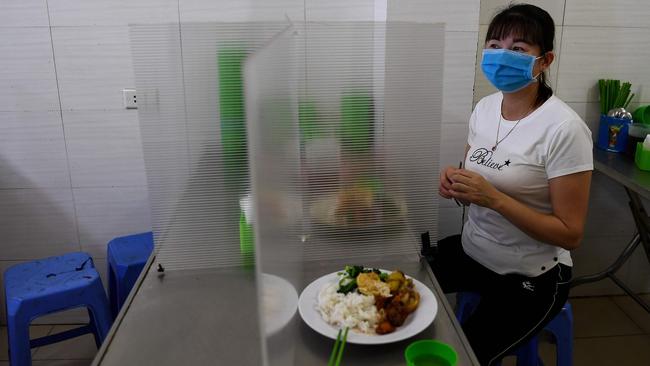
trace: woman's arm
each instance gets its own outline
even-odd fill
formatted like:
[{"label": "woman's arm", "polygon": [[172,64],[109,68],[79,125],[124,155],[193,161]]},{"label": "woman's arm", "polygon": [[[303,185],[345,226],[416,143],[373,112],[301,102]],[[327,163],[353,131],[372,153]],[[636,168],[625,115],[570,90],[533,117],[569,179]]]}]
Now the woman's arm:
[{"label": "woman's arm", "polygon": [[588,207],[588,202],[591,177],[591,170],[554,178],[549,180],[550,195],[553,212],[549,214],[538,212],[513,198],[499,191],[479,174],[465,170],[458,170],[451,177],[453,183],[449,192],[452,197],[495,210],[528,235],[537,240],[569,250],[576,249],[582,240]]}]

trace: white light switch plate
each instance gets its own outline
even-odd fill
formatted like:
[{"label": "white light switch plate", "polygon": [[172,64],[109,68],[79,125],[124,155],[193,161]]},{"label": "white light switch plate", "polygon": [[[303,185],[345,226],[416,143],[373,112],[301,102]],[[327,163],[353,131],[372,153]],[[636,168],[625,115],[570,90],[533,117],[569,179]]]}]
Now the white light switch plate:
[{"label": "white light switch plate", "polygon": [[136,90],[134,89],[123,89],[123,103],[125,108],[128,109],[137,109],[138,107],[137,108]]}]

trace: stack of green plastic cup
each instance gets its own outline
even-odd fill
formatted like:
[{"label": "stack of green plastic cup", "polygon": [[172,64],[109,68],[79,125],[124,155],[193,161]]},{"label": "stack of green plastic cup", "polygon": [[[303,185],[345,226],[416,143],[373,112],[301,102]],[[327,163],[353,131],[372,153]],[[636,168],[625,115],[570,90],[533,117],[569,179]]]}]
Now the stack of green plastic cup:
[{"label": "stack of green plastic cup", "polygon": [[248,170],[247,159],[247,147],[243,79],[242,70],[244,60],[247,54],[245,50],[238,48],[223,48],[218,51],[219,103],[220,109],[221,140],[224,165],[227,181],[236,185],[246,179]]},{"label": "stack of green plastic cup", "polygon": [[355,90],[343,94],[341,98],[341,117],[340,134],[342,150],[346,153],[362,153],[370,151],[372,145],[374,128],[373,123],[374,115],[372,98],[369,93],[365,91]]},{"label": "stack of green plastic cup", "polygon": [[246,219],[245,213],[242,211],[240,215],[239,225],[240,247],[240,252],[242,256],[243,267],[249,268],[253,267],[255,259],[254,256],[254,235],[253,228],[252,224],[248,223]]},{"label": "stack of green plastic cup", "polygon": [[302,141],[307,141],[316,138],[320,133],[318,126],[318,117],[316,105],[315,101],[309,100],[305,100],[301,99],[298,105],[299,119],[299,123],[300,133]]},{"label": "stack of green plastic cup", "polygon": [[[245,114],[243,74],[243,63],[247,55],[245,49],[234,47],[219,49],[217,57],[218,69],[221,142],[223,169],[226,185],[231,190],[233,198],[237,196],[246,189],[248,174],[247,147],[247,138]],[[254,267],[254,239],[252,225],[247,222],[245,212],[241,211],[239,221],[240,251],[244,268],[250,268]]]}]

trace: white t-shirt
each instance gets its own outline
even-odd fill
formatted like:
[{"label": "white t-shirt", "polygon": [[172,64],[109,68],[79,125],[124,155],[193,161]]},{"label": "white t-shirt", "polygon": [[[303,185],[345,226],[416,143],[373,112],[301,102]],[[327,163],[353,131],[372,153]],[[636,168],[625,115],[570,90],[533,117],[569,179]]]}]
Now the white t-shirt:
[{"label": "white t-shirt", "polygon": [[[591,132],[581,118],[561,100],[553,96],[514,127],[517,121],[501,120],[499,135],[500,142],[495,151],[491,150],[496,141],[498,124],[501,116],[501,104],[503,96],[500,92],[483,98],[476,106],[470,120],[468,142],[470,147],[465,162],[466,169],[480,174],[498,190],[540,212],[552,213],[548,179],[583,171],[593,170],[592,143]],[[561,247],[553,246],[531,238],[496,211],[473,204],[469,207],[468,219],[462,234],[463,248],[467,255],[498,274],[515,273],[530,276],[536,276],[555,266],[558,262],[571,266],[572,262],[569,252]],[[511,134],[504,138],[512,128]]]}]

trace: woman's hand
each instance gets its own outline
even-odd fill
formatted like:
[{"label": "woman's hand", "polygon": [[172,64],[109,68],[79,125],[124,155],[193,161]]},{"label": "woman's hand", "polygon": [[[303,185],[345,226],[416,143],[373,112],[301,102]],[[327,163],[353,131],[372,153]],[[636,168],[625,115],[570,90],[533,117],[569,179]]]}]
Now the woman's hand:
[{"label": "woman's hand", "polygon": [[452,197],[462,202],[474,204],[489,208],[494,209],[503,194],[499,191],[483,177],[477,173],[463,169],[456,169],[448,177],[452,183],[450,188],[446,192]]},{"label": "woman's hand", "polygon": [[444,198],[449,199],[453,198],[451,191],[453,182],[451,179],[451,177],[458,169],[452,166],[448,166],[442,170],[440,176],[439,195]]}]

